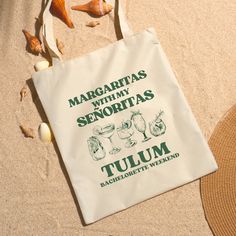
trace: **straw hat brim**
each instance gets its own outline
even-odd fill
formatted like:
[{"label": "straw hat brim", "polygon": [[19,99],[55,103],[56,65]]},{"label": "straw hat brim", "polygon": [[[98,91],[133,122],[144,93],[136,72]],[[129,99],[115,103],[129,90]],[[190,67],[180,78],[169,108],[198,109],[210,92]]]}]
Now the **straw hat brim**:
[{"label": "straw hat brim", "polygon": [[216,159],[219,169],[214,173],[202,178],[200,182],[201,190],[201,196],[206,218],[213,233],[217,236],[236,236],[236,105],[231,108],[217,125],[209,141],[209,145]]}]

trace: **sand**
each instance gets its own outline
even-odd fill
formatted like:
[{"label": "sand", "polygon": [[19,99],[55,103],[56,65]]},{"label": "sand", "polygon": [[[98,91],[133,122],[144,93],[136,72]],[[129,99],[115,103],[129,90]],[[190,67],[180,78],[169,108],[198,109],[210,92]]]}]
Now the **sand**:
[{"label": "sand", "polygon": [[[34,70],[33,65],[42,59],[31,54],[25,50],[25,39],[21,31],[23,28],[35,33],[35,19],[40,13],[41,1],[13,0],[0,0],[0,58],[1,98],[0,105],[1,109],[0,142],[0,235],[79,235],[84,236],[127,235],[186,235],[203,236],[212,234],[205,219],[200,197],[198,180],[189,184],[142,203],[88,226],[83,227],[77,203],[58,150],[55,145],[42,143],[37,136],[35,139],[24,138],[19,128],[19,124],[25,124],[37,130],[39,123],[47,120],[32,85],[31,75]],[[211,1],[185,0],[179,1],[169,0],[127,0],[125,9],[130,24],[136,33],[150,26],[156,29],[159,39],[167,55],[180,85],[207,140],[220,117],[236,102],[236,30],[235,26],[236,12],[236,0],[226,0]],[[83,55],[96,49],[107,45],[117,40],[112,21],[108,15],[100,19],[101,25],[92,29],[84,26],[92,18],[85,13],[70,12],[76,27],[73,31],[68,28],[60,21],[55,19],[55,26],[56,36],[65,43],[65,59]],[[19,93],[26,81],[31,91],[21,103]],[[71,0],[69,5],[74,5],[79,1]]]}]

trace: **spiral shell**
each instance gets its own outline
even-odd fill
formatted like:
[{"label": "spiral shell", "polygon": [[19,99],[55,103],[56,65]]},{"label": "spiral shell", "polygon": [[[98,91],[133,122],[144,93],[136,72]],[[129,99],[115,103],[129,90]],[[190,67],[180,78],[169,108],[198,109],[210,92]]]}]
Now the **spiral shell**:
[{"label": "spiral shell", "polygon": [[69,17],[65,7],[65,0],[53,0],[51,4],[50,9],[51,13],[56,16],[60,19],[70,28],[74,28],[74,27],[73,23]]},{"label": "spiral shell", "polygon": [[22,30],[25,36],[30,49],[33,53],[38,54],[43,52],[41,44],[38,38],[32,35],[27,31],[26,30]]},{"label": "spiral shell", "polygon": [[112,5],[111,5],[107,3],[103,0],[92,0],[86,4],[82,5],[72,6],[71,8],[72,10],[85,11],[85,12],[93,14],[97,16],[102,16],[108,13],[113,9]]}]

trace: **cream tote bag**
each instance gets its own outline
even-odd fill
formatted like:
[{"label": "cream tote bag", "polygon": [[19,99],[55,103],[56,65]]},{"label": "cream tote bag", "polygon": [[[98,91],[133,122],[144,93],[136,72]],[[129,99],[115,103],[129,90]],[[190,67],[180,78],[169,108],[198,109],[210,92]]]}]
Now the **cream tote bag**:
[{"label": "cream tote bag", "polygon": [[121,6],[117,6],[121,30],[123,35],[123,39],[84,56],[63,62],[56,47],[52,30],[52,17],[49,11],[51,0],[49,0],[44,13],[43,35],[53,61],[53,66],[33,74],[33,81],[49,121],[76,195],[86,224],[88,224],[169,190],[197,179],[216,170],[217,164],[200,130],[172,71],[169,63],[156,36],[154,29],[150,28],[138,33],[132,33],[127,24]]}]

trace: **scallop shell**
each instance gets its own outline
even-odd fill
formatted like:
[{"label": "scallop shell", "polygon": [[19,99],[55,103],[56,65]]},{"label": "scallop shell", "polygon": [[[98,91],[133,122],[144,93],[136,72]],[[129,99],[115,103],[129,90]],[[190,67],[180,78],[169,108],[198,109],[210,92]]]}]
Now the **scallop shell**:
[{"label": "scallop shell", "polygon": [[72,22],[67,13],[65,6],[65,0],[53,0],[51,5],[50,8],[51,13],[56,16],[60,19],[70,28],[74,28],[73,22]]},{"label": "scallop shell", "polygon": [[50,129],[47,123],[41,123],[39,126],[38,132],[39,134],[39,138],[42,140],[40,141],[47,142],[51,142],[52,140],[52,134]]},{"label": "scallop shell", "polygon": [[108,13],[113,9],[112,5],[107,3],[103,0],[92,0],[86,4],[82,5],[72,6],[71,8],[72,10],[85,11],[85,12],[93,14],[98,16],[102,16]]},{"label": "scallop shell", "polygon": [[27,31],[26,30],[22,30],[25,36],[30,49],[33,53],[37,54],[42,53],[43,49],[42,51],[42,46],[38,38],[32,35]]},{"label": "scallop shell", "polygon": [[45,69],[49,67],[49,62],[47,61],[39,61],[41,62],[37,62],[34,66],[34,67],[36,71],[40,71]]}]

